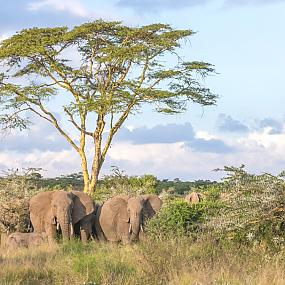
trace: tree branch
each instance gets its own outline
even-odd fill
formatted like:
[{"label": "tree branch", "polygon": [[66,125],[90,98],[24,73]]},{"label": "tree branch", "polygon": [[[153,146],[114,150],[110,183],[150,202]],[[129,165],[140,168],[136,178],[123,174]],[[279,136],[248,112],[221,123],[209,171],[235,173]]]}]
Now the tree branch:
[{"label": "tree branch", "polygon": [[123,113],[115,124],[111,129],[108,136],[104,147],[102,153],[102,158],[105,159],[106,154],[109,148],[113,137],[118,130],[124,122],[128,116],[133,106],[136,104],[137,100],[133,100],[128,106],[126,110]]},{"label": "tree branch", "polygon": [[79,152],[79,148],[75,143],[67,134],[59,125],[57,120],[53,114],[49,111],[45,109],[45,108],[42,104],[40,100],[39,99],[38,104],[39,108],[47,115],[50,117],[50,121],[60,133],[71,145],[77,152]]},{"label": "tree branch", "polygon": [[69,120],[75,127],[75,128],[81,132],[82,131],[84,131],[85,134],[89,136],[93,137],[93,133],[91,132],[89,132],[84,130],[76,123],[72,114],[65,106],[64,109],[64,110],[69,117],[70,118]]}]

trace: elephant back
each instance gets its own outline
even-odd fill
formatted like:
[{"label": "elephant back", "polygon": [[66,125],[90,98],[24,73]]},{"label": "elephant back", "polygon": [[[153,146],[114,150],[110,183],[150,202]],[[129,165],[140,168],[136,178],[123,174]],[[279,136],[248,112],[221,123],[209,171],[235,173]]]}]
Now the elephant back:
[{"label": "elephant back", "polygon": [[78,222],[86,216],[96,212],[96,205],[92,198],[90,196],[83,192],[79,191],[71,191],[75,196],[74,200],[74,205],[72,213],[72,217],[73,221],[74,224]]},{"label": "elephant back", "polygon": [[118,198],[125,200],[127,202],[131,196],[127,194],[119,194],[115,196],[111,199]]},{"label": "elephant back", "polygon": [[128,235],[129,217],[127,211],[127,202],[123,199],[116,196],[106,201],[101,207],[100,210],[100,214],[97,219],[100,225],[102,231],[106,239],[110,241],[118,241],[122,239],[122,236]]}]

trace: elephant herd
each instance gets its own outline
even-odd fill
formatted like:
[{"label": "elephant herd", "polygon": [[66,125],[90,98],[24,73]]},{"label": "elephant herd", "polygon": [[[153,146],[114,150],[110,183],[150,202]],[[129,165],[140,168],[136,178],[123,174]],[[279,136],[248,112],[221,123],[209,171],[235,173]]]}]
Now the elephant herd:
[{"label": "elephant herd", "polygon": [[94,202],[90,196],[80,191],[73,191],[69,192],[61,190],[57,191],[52,191],[40,192],[31,198],[29,208],[30,214],[30,218],[34,231],[33,233],[21,233],[17,232],[8,236],[6,243],[8,247],[18,247],[20,246],[29,247],[47,242],[51,244],[55,242],[57,234],[60,232],[64,241],[74,236],[80,238],[84,243],[89,239],[95,239],[101,241],[120,242],[127,244],[141,239],[144,235],[143,230],[145,220],[153,217],[158,210],[162,207],[162,201],[157,195],[151,194],[146,195],[130,196],[122,194],[111,198],[101,205]]}]

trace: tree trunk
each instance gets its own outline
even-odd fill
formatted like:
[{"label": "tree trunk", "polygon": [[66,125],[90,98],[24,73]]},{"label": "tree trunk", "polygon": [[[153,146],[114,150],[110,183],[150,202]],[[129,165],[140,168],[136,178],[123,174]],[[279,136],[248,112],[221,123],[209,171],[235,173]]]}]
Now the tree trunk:
[{"label": "tree trunk", "polygon": [[103,164],[104,160],[101,153],[101,133],[98,139],[98,136],[95,140],[95,152],[94,156],[93,161],[91,172],[91,180],[89,184],[89,188],[88,192],[89,194],[94,193],[98,183],[99,173]]},{"label": "tree trunk", "polygon": [[91,173],[91,177],[90,178],[87,169],[87,164],[85,164],[81,163],[82,169],[83,178],[84,186],[84,193],[90,194],[95,192],[95,190],[97,186],[99,174],[101,167],[102,164],[100,162],[98,156],[96,159],[94,156],[94,160]]},{"label": "tree trunk", "polygon": [[83,177],[84,187],[84,193],[88,193],[89,192],[90,178],[89,180],[88,166],[86,156],[84,150],[80,150],[79,153],[81,160],[81,168]]}]

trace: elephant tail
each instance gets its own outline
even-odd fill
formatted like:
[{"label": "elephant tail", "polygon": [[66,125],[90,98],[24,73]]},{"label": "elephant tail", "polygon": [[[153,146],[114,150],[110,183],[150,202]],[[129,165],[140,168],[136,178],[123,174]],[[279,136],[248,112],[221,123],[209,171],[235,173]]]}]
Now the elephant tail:
[{"label": "elephant tail", "polygon": [[29,221],[27,231],[29,232],[33,232],[34,230],[31,220],[29,218]]},{"label": "elephant tail", "polygon": [[97,205],[96,211],[95,214],[95,229],[94,234],[97,240],[102,241],[107,241],[107,239],[104,234],[100,224],[99,217],[100,219],[101,209],[104,203],[101,205]]}]

